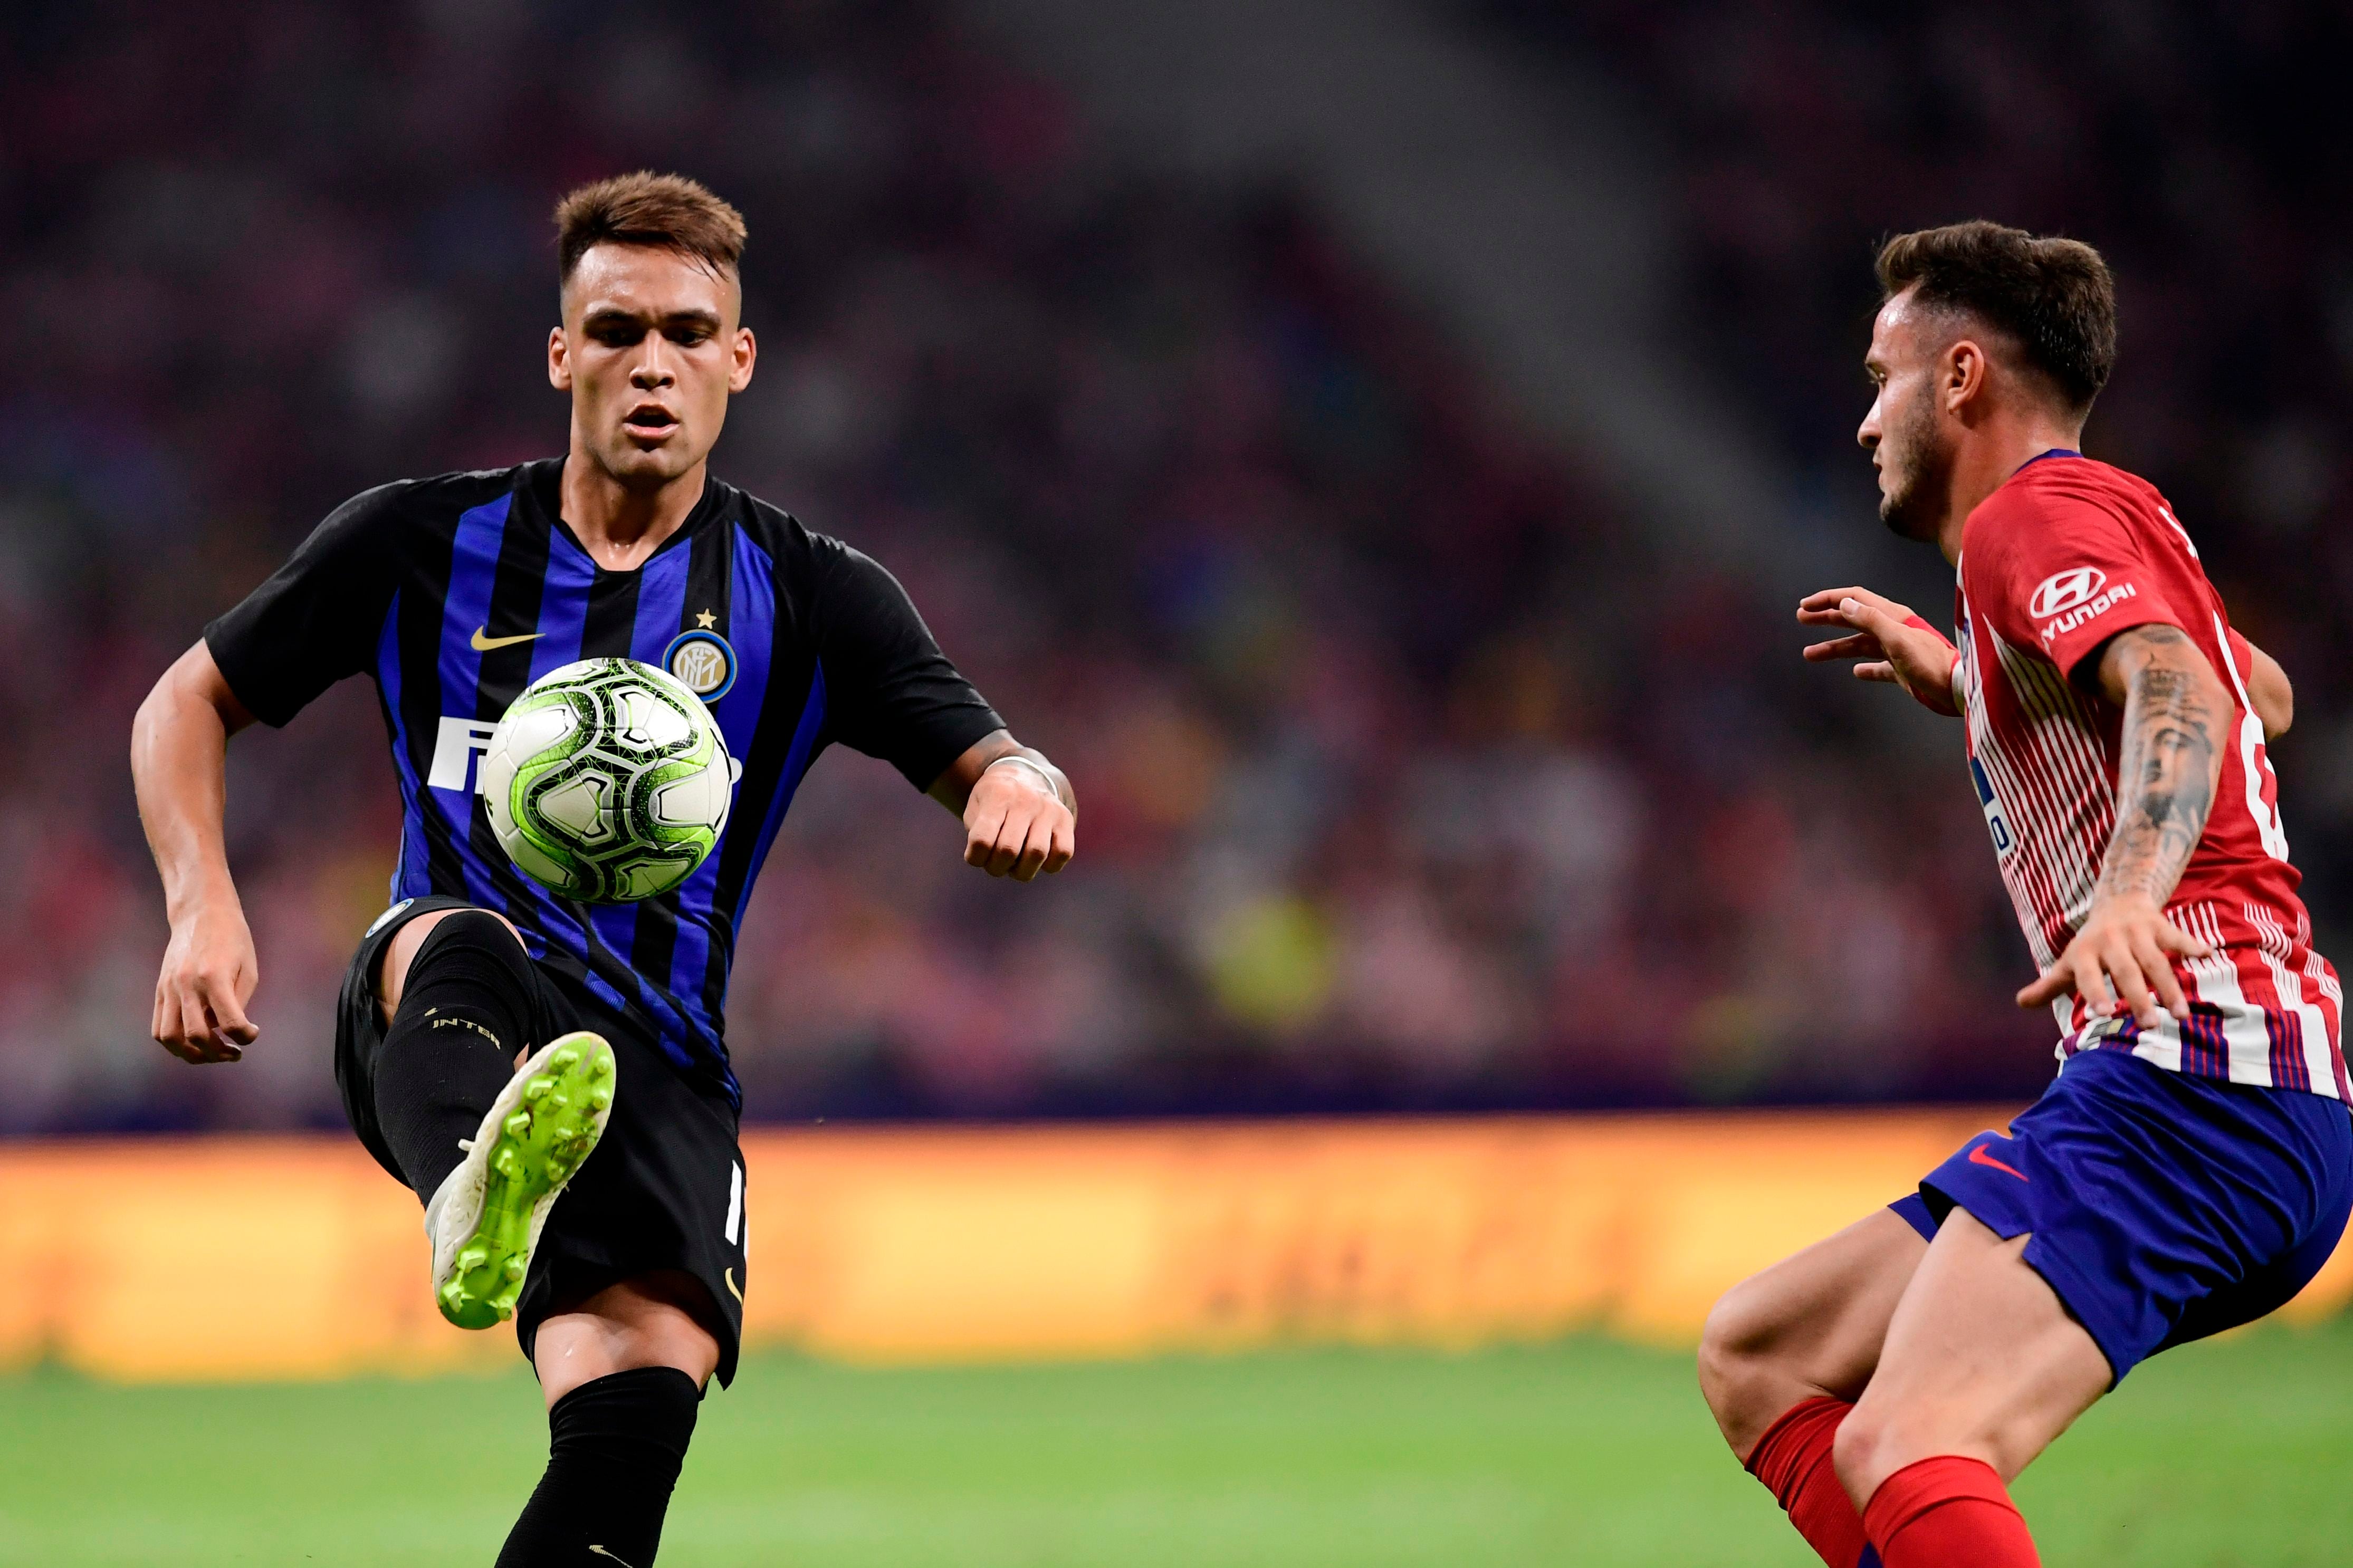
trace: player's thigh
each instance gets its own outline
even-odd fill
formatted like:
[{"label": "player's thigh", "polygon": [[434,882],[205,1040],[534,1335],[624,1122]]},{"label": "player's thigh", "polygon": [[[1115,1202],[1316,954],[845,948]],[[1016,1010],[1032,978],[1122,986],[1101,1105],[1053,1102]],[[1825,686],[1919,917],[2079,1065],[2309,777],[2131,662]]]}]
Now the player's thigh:
[{"label": "player's thigh", "polygon": [[539,1324],[532,1352],[548,1405],[582,1384],[619,1372],[651,1366],[674,1367],[705,1385],[720,1365],[721,1348],[708,1317],[715,1309],[700,1281],[681,1270],[659,1270],[611,1283],[579,1300],[564,1304]]},{"label": "player's thigh", "polygon": [[402,924],[385,945],[374,984],[382,1018],[388,1024],[396,1013],[410,966],[433,930],[447,919],[457,914],[473,912],[491,914],[522,943],[522,936],[512,921],[491,910],[463,909],[440,909],[420,914]]},{"label": "player's thigh", "polygon": [[2005,1241],[1963,1209],[1954,1208],[1923,1258],[1890,1321],[1876,1370],[1837,1438],[1836,1458],[1841,1479],[1860,1507],[1889,1475],[1923,1458],[1952,1455],[1982,1460],[2010,1480],[2110,1387],[2110,1366],[2092,1337],[2068,1312],[2049,1283],[2025,1261],[2026,1234]]},{"label": "player's thigh", "polygon": [[1788,1407],[1809,1397],[1856,1398],[1874,1372],[1891,1317],[1928,1247],[1914,1226],[1892,1209],[1883,1209],[1743,1281],[1715,1304],[1704,1330],[1699,1358],[1701,1385],[1730,1446],[1744,1458],[1767,1427]]}]

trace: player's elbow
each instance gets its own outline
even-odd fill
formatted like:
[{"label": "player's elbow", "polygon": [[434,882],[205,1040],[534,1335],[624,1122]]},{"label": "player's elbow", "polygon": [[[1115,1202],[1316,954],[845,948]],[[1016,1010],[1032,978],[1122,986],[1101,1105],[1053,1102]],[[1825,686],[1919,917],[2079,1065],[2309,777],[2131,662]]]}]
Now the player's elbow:
[{"label": "player's elbow", "polygon": [[2293,724],[2295,708],[2293,689],[2284,670],[2274,662],[2258,654],[2249,685],[2250,700],[2263,727],[2266,740],[2274,740],[2287,732]]},{"label": "player's elbow", "polygon": [[217,722],[224,739],[250,722],[252,719],[227,687],[204,642],[198,642],[164,672],[136,710],[132,722],[132,758],[134,774],[164,746],[169,737],[190,722]]},{"label": "player's elbow", "polygon": [[132,755],[135,771],[142,759],[153,752],[159,738],[184,709],[186,698],[174,680],[176,666],[161,676],[136,710],[132,727]]}]

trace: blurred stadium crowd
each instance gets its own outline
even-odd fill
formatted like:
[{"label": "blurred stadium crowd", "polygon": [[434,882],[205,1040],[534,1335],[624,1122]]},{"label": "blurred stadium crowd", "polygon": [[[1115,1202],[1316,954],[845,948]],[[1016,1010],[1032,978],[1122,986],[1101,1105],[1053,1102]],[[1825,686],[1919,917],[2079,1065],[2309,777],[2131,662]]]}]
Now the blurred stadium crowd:
[{"label": "blurred stadium crowd", "polygon": [[[401,11],[198,1],[164,10],[30,5],[0,18],[0,268],[23,372],[0,395],[15,457],[0,472],[0,646],[19,673],[0,700],[26,750],[0,783],[0,1130],[335,1124],[329,1001],[391,870],[396,803],[372,694],[350,682],[290,727],[231,747],[231,848],[262,956],[261,1040],[236,1069],[184,1069],[145,1038],[164,924],[121,762],[132,709],[166,663],[346,494],[394,477],[517,461],[560,449],[565,409],[541,369],[554,293],[547,209],[570,182],[641,164],[696,174],[747,211],[749,310],[765,358],[718,450],[719,471],[882,559],[1019,733],[1066,765],[1082,795],[1080,861],[1056,882],[1018,889],[962,868],[953,825],[879,764],[843,755],[818,767],[780,837],[741,946],[729,1033],[754,1115],[999,1115],[1577,1105],[2029,1093],[2047,1073],[2049,1025],[2008,1005],[2028,966],[1947,735],[1891,742],[1866,693],[1799,665],[1788,606],[1703,563],[1662,558],[1608,479],[1531,442],[1419,313],[1348,258],[1300,190],[1207,187],[1123,168],[1058,98],[922,0],[819,0],[634,16],[511,0],[439,0]],[[1693,239],[1706,338],[1775,379],[1763,398],[1824,528],[1869,536],[1870,476],[1851,449],[1876,232],[1981,211],[2095,238],[2125,272],[2126,363],[2094,444],[2170,489],[2246,627],[2298,678],[2303,717],[2280,768],[2325,934],[2353,862],[2353,705],[2329,657],[2353,577],[2342,423],[2353,301],[2342,211],[2300,191],[2284,151],[2344,141],[2274,89],[2321,66],[2295,35],[2111,27],[2091,50],[2071,5],[2006,29],[1687,0],[1668,6],[1470,8],[1506,45],[1596,51],[1657,100]],[[1926,100],[1887,88],[1895,63],[1946,72]]]}]

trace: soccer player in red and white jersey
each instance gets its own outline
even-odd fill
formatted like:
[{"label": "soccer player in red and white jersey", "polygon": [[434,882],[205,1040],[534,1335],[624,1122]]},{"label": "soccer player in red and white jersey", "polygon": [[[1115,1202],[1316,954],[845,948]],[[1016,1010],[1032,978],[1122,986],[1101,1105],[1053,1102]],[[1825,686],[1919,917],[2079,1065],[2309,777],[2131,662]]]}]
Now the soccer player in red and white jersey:
[{"label": "soccer player in red and white jersey", "polygon": [[1896,237],[1878,258],[1883,297],[1865,364],[1878,394],[1858,436],[1879,471],[1883,520],[1902,537],[1936,544],[1957,569],[1954,645],[1906,607],[1856,586],[1808,595],[1798,619],[1841,634],[1805,650],[1811,660],[1855,659],[1858,677],[1897,685],[1934,712],[1961,719],[1969,773],[2040,974],[2017,998],[2058,1016],[2060,1075],[2008,1132],[1974,1137],[1903,1200],[1741,1284],[1716,1306],[1703,1340],[1700,1381],[1728,1442],[1831,1568],[2015,1568],[2039,1560],[2006,1484],[2147,1354],[2262,1316],[2295,1295],[2332,1253],[2353,1207],[2353,1100],[2340,1047],[2341,988],[2311,941],[2264,746],[2291,717],[2285,676],[2231,627],[2189,536],[2156,488],[2079,453],[2081,429],[2116,354],[2115,299],[2108,268],[2092,247],[1978,221]]}]

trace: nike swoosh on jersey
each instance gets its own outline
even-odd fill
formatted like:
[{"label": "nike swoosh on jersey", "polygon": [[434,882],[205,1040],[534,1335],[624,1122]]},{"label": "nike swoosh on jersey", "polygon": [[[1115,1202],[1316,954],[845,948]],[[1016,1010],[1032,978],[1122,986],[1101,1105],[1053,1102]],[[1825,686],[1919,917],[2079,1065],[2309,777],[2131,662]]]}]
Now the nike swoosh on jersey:
[{"label": "nike swoosh on jersey", "polygon": [[1990,1167],[2012,1175],[2024,1183],[2031,1180],[2022,1173],[1988,1152],[1988,1145],[1980,1143],[1972,1148],[1968,1157],[1970,1163]]},{"label": "nike swoosh on jersey", "polygon": [[485,636],[486,626],[478,626],[470,637],[470,646],[475,651],[483,652],[533,640],[547,634],[538,632],[492,638]]}]

